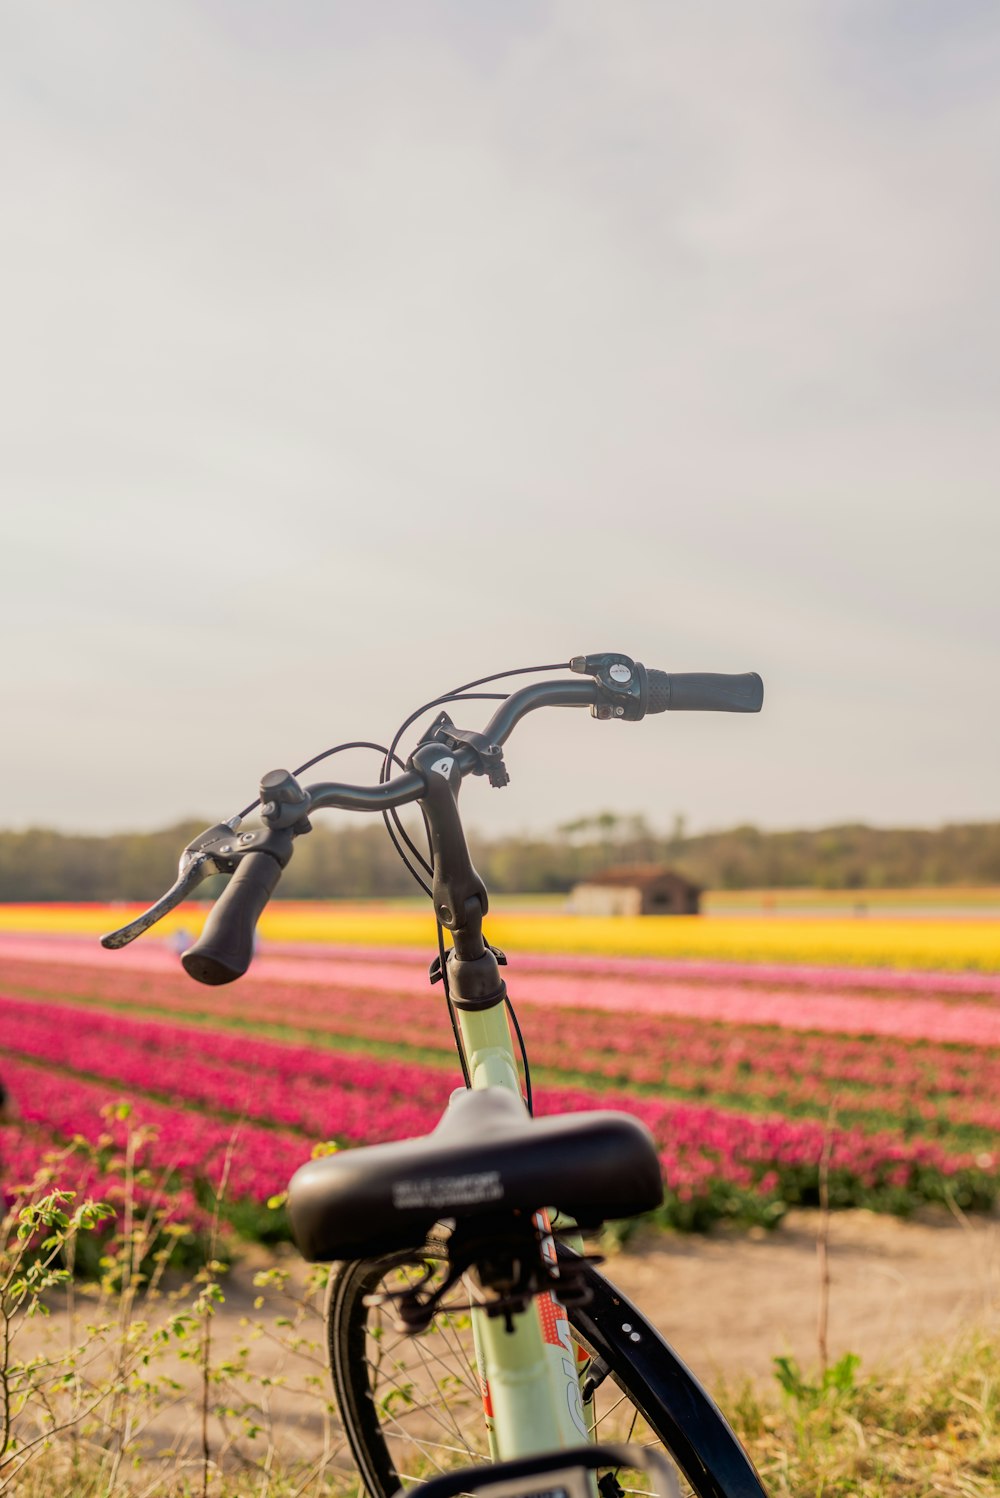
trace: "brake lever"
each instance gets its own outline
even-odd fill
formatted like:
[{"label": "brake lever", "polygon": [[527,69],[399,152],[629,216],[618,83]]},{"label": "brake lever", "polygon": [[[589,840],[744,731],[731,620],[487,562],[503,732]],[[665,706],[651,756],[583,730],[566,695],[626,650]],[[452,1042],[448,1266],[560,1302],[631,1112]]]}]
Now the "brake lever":
[{"label": "brake lever", "polygon": [[[230,821],[217,824],[199,835],[184,850],[178,863],[178,878],[168,891],[142,914],[124,926],[101,937],[101,946],[110,949],[120,949],[141,935],[184,900],[197,885],[213,874],[232,874],[247,848],[236,846],[234,839],[242,820],[236,815]],[[252,834],[240,842],[254,842],[257,838]]]}]

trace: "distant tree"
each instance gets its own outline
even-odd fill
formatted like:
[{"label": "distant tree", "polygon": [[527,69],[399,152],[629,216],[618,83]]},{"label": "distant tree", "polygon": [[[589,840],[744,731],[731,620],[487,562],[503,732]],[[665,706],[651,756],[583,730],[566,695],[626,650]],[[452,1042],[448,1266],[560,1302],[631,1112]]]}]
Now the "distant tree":
[{"label": "distant tree", "polygon": [[[656,834],[643,816],[603,812],[561,825],[554,836],[518,835],[498,839],[469,835],[474,861],[490,888],[499,892],[568,891],[575,883],[614,862],[661,862],[706,888],[812,887],[854,889],[916,885],[1000,884],[1000,823],[957,824],[935,829],[883,829],[851,824],[812,831],[765,833],[750,825],[689,837],[679,816],[668,834]],[[180,850],[207,824],[192,820],[150,834],[121,834],[104,838],[60,833],[44,828],[0,833],[0,901],[155,899],[174,879]],[[333,829],[319,825],[300,841],[278,889],[279,897],[316,898],[397,896],[417,889],[378,822]]]}]

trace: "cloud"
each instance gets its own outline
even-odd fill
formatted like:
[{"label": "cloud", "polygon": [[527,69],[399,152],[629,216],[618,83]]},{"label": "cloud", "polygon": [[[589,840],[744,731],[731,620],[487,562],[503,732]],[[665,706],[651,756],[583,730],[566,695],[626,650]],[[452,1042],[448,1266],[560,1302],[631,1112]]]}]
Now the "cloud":
[{"label": "cloud", "polygon": [[[552,4],[548,6],[97,4],[84,13],[39,0],[20,7],[4,61],[2,135],[19,146],[9,166],[2,427],[8,488],[17,496],[6,590],[12,616],[36,621],[12,674],[19,790],[0,819],[155,821],[226,798],[227,777],[256,775],[282,735],[308,753],[333,716],[351,734],[385,722],[453,677],[577,650],[620,645],[658,665],[770,670],[781,707],[735,741],[717,719],[678,728],[699,751],[674,766],[683,784],[669,801],[703,822],[744,815],[779,824],[853,813],[877,820],[996,813],[994,778],[981,745],[995,742],[998,710],[982,691],[1000,633],[993,569],[1000,529],[995,502],[1000,28],[986,7],[766,5]],[[612,799],[589,748],[560,776],[559,807],[542,776],[516,813],[535,822]],[[58,793],[38,748],[88,696],[98,703]],[[931,765],[901,776],[929,712],[928,675],[947,682],[953,722]],[[216,698],[226,703],[226,748],[209,769],[188,747]],[[126,806],[109,778],[124,737],[147,773]],[[656,749],[635,747],[635,796],[658,786]],[[884,763],[860,750],[874,713]],[[566,744],[565,729],[537,730],[539,745]],[[262,699],[282,723],[237,706]]]}]

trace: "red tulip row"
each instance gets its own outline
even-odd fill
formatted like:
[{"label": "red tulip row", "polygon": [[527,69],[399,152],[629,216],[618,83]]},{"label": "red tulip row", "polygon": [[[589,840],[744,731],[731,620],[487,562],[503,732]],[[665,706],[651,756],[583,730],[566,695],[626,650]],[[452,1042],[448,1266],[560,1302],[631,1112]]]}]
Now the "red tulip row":
[{"label": "red tulip row", "polygon": [[286,1045],[237,1032],[178,1025],[172,1021],[127,1018],[72,1006],[0,998],[0,1028],[9,1038],[9,1053],[106,1081],[110,1085],[280,1127],[295,1129],[317,1141],[335,1136],[344,1142],[357,1143],[405,1137],[421,1130],[429,1109],[437,1118],[460,1079],[459,1074],[400,1062],[378,1063],[357,1054],[346,1056],[302,1046]]},{"label": "red tulip row", "polygon": [[[76,1137],[92,1148],[89,1155],[60,1162],[57,1184],[70,1186],[82,1195],[120,1200],[124,1177],[121,1156],[127,1127],[137,1125],[156,1130],[156,1140],[143,1150],[137,1164],[151,1167],[153,1182],[135,1188],[140,1204],[155,1204],[162,1213],[199,1225],[206,1216],[195,1195],[195,1186],[203,1183],[216,1190],[225,1177],[227,1194],[232,1198],[249,1197],[262,1201],[284,1188],[292,1171],[309,1156],[309,1145],[302,1136],[213,1118],[198,1110],[176,1109],[136,1095],[135,1090],[98,1083],[8,1056],[4,1059],[4,1080],[17,1103],[20,1119],[0,1130],[0,1155],[5,1193],[10,1197],[44,1165],[48,1156]],[[134,1112],[129,1121],[109,1119],[104,1111],[109,1103],[120,1100],[131,1102]]]}]

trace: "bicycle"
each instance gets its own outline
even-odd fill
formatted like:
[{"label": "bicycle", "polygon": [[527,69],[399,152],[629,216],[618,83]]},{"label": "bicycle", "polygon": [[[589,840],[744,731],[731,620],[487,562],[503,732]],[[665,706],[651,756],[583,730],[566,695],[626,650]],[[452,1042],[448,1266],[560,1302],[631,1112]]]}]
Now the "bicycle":
[{"label": "bicycle", "polygon": [[[495,1498],[531,1493],[534,1498],[617,1498],[647,1475],[666,1498],[680,1469],[697,1498],[766,1498],[758,1474],[719,1409],[668,1344],[583,1252],[583,1231],[654,1209],[662,1199],[660,1167],[652,1137],[637,1119],[609,1111],[536,1119],[524,1041],[501,972],[507,957],[483,937],[488,894],[471,861],[457,804],[465,776],[485,776],[494,788],[508,784],[503,748],[521,718],[541,706],[587,706],[597,719],[632,721],[667,710],[759,712],[764,691],[758,675],[672,674],[648,669],[620,653],[572,658],[573,680],[543,680],[504,694],[477,690],[509,676],[566,669],[548,665],[483,678],[447,693],[409,715],[388,747],[354,741],[261,780],[260,799],[187,845],[174,886],[141,917],[101,939],[106,947],[122,947],[159,920],[211,872],[232,876],[182,963],[191,977],[213,986],[242,977],[251,960],[257,922],[313,812],[328,807],[381,812],[399,853],[433,902],[439,946],[429,977],[443,985],[463,1078],[438,1126],[425,1138],[353,1149],[306,1162],[289,1183],[288,1210],[294,1240],[306,1259],[334,1264],[326,1306],[331,1376],[352,1454],[371,1498],[385,1498],[419,1483],[421,1498],[492,1489]],[[384,756],[378,785],[300,784],[297,776],[331,754],[362,746]],[[443,705],[498,696],[500,703],[482,732],[458,728]],[[442,708],[404,764],[395,752],[406,729],[434,707]],[[398,809],[416,803],[429,836],[426,858],[403,827]],[[259,805],[262,827],[240,833],[243,819]]]}]

